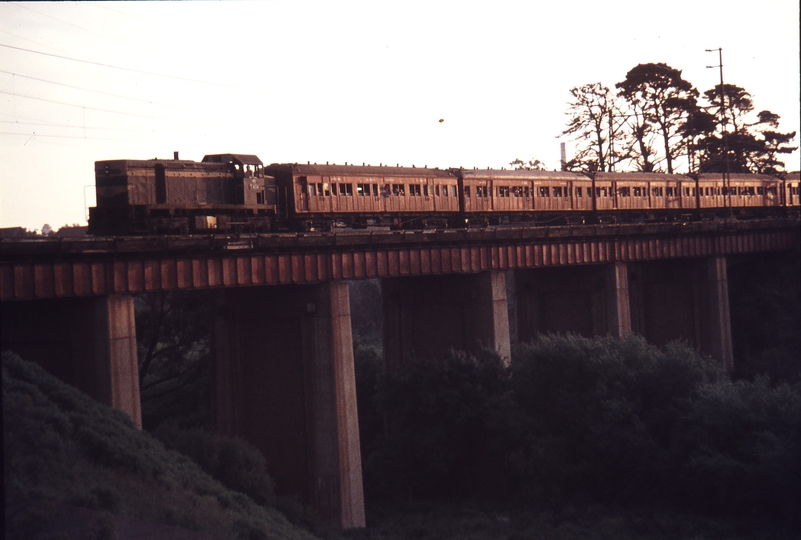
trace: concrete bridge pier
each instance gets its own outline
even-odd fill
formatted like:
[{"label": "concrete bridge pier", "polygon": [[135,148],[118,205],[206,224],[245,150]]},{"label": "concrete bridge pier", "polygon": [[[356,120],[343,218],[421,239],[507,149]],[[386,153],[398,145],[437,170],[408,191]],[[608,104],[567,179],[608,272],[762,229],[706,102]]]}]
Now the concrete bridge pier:
[{"label": "concrete bridge pier", "polygon": [[220,431],[247,439],[264,453],[274,477],[278,493],[298,495],[331,522],[345,528],[365,527],[365,522],[348,287],[344,281],[316,285],[293,285],[222,290],[218,297],[215,334],[216,380],[215,416]]},{"label": "concrete bridge pier", "polygon": [[389,368],[399,365],[407,355],[414,353],[440,356],[447,353],[450,348],[474,352],[484,346],[495,348],[503,358],[510,358],[510,340],[505,276],[503,272],[491,271],[472,274],[444,275],[386,278],[382,280],[384,319],[384,351],[385,365]]},{"label": "concrete bridge pier", "polygon": [[705,258],[666,260],[631,264],[630,275],[632,326],[634,331],[643,335],[651,343],[660,346],[677,339],[685,339],[703,352],[718,360],[725,369],[733,370],[733,360],[726,263],[724,255]]},{"label": "concrete bridge pier", "polygon": [[24,359],[38,363],[54,376],[84,392],[99,402],[126,412],[138,427],[142,427],[138,371],[137,348],[133,297],[126,295],[114,295],[85,298],[46,299],[21,302],[3,302],[0,306],[0,327],[2,348],[18,353]]},{"label": "concrete bridge pier", "polygon": [[515,271],[515,288],[517,297],[518,341],[525,342],[536,338],[537,334],[550,332],[559,333],[573,332],[588,337],[603,335],[621,336],[632,330],[629,305],[628,270],[626,263],[617,262],[603,265],[590,265],[522,270]]}]

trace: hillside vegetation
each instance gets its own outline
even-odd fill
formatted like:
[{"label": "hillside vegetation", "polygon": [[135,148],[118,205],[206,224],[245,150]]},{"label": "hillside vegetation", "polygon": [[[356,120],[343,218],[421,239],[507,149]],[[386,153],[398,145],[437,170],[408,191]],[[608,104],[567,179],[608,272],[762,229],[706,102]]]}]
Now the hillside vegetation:
[{"label": "hillside vegetation", "polygon": [[[310,533],[292,525],[276,510],[259,505],[241,491],[249,491],[263,503],[269,502],[271,491],[253,481],[222,471],[241,492],[230,489],[211,477],[186,456],[169,449],[152,436],[136,429],[127,415],[99,404],[77,390],[57,380],[38,366],[9,353],[2,353],[3,384],[4,464],[6,506],[6,538],[31,539],[36,529],[46,525],[15,513],[16,503],[29,500],[42,500],[107,511],[119,515],[202,532],[221,539],[313,539]],[[254,467],[244,454],[224,442],[218,445],[217,455],[223,451],[222,461],[234,467]],[[207,466],[214,468],[219,461],[207,460]]]},{"label": "hillside vegetation", "polygon": [[[764,538],[782,538],[801,527],[801,384],[771,384],[768,379],[736,380],[688,346],[676,342],[661,350],[632,335],[620,339],[549,335],[517,347],[508,366],[492,351],[473,355],[455,352],[444,358],[410,358],[394,371],[384,371],[369,348],[357,347],[357,379],[367,500],[385,509],[424,500],[447,500],[453,507],[473,507],[463,520],[478,520],[493,531],[485,537],[522,530],[497,521],[493,516],[519,514],[522,528],[525,523],[567,520],[586,532],[604,521],[611,537],[660,537],[662,533],[706,537],[709,523],[737,524],[738,534],[724,533],[727,538],[749,538],[758,532]],[[619,519],[621,515],[653,527],[653,534],[637,535]]]}]

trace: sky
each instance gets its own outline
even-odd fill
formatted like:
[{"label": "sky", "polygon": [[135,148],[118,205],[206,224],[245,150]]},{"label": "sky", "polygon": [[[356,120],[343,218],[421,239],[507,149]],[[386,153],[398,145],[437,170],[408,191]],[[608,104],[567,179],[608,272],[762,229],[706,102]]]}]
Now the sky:
[{"label": "sky", "polygon": [[[264,163],[308,162],[441,167],[507,168],[513,159],[540,159],[549,169],[559,168],[560,142],[567,142],[568,159],[574,142],[560,135],[564,129],[570,88],[598,81],[612,88],[637,64],[663,62],[679,70],[701,93],[719,83],[718,55],[704,50],[723,48],[723,79],[752,93],[757,111],[768,109],[781,116],[780,131],[799,131],[799,5],[797,0],[764,0],[757,3],[686,0],[656,3],[631,0],[542,2],[530,1],[279,1],[237,2],[110,2],[0,3],[0,227],[22,226],[30,230],[86,223],[87,207],[94,205],[94,165],[95,160],[171,158],[176,150],[182,159],[201,160],[206,153],[245,153],[258,155]],[[786,157],[787,170],[799,170],[799,151]]]}]

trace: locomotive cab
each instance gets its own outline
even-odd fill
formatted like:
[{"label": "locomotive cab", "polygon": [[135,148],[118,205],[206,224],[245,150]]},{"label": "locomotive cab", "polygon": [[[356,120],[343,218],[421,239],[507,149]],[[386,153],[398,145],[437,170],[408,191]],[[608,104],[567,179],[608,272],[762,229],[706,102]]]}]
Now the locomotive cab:
[{"label": "locomotive cab", "polygon": [[275,196],[274,178],[265,176],[262,162],[257,156],[241,154],[218,154],[216,155],[207,155],[203,158],[202,163],[217,163],[226,164],[233,178],[233,190],[231,194],[233,204],[249,207],[255,207],[274,204]]}]

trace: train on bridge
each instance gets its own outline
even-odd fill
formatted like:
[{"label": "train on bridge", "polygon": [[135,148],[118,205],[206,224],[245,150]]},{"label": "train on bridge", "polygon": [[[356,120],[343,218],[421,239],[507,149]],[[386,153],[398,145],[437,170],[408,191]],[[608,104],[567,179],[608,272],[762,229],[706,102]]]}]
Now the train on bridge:
[{"label": "train on bridge", "polygon": [[778,175],[708,173],[695,175],[630,172],[584,174],[561,171],[530,170],[446,169],[379,165],[263,164],[256,155],[230,154],[206,155],[201,162],[178,159],[177,152],[173,159],[97,161],[95,165],[97,206],[90,208],[89,233],[99,235],[192,234],[323,230],[375,227],[418,229],[517,225],[522,226],[692,220],[728,218],[747,219],[799,213],[799,172]]}]

